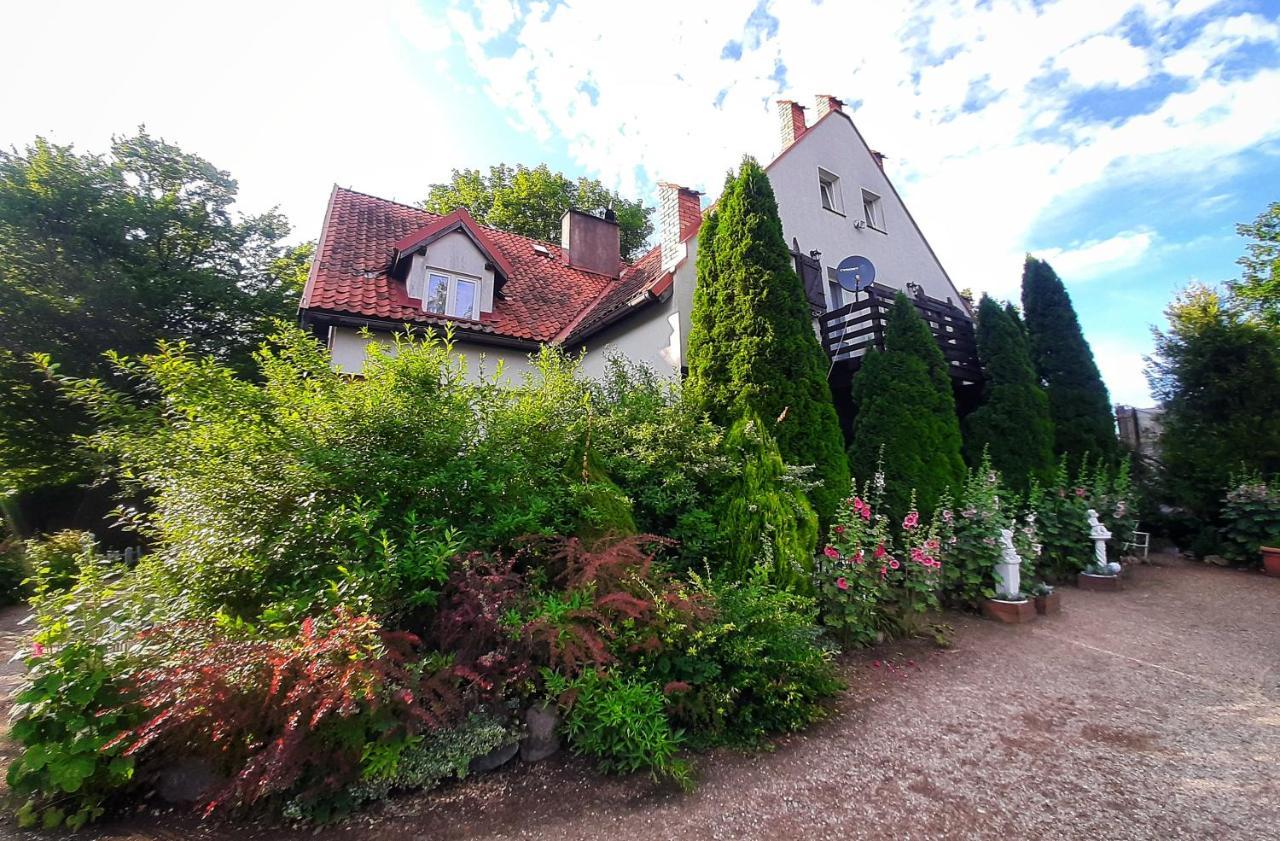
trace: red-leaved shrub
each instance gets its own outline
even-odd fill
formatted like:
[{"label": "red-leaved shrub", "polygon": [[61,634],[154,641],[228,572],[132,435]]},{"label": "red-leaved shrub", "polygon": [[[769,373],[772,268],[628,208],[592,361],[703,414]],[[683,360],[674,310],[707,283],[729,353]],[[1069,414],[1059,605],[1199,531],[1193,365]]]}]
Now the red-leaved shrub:
[{"label": "red-leaved shrub", "polygon": [[140,705],[153,716],[115,741],[127,745],[125,754],[156,761],[175,756],[206,756],[229,775],[231,781],[206,802],[206,814],[217,809],[247,807],[268,796],[289,793],[311,796],[338,790],[358,775],[362,745],[381,738],[439,729],[456,723],[465,711],[467,690],[488,691],[488,682],[464,667],[417,668],[420,641],[410,633],[384,631],[375,619],[338,609],[323,631],[309,617],[295,639],[280,641],[233,640],[214,630],[185,624],[163,628],[146,634],[159,650],[173,652],[162,665],[136,673],[133,683]]}]

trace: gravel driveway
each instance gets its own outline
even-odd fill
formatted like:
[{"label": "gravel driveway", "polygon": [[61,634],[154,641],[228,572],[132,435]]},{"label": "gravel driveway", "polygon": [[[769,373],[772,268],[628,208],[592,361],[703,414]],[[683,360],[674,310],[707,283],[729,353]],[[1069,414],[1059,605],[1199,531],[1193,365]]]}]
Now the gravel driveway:
[{"label": "gravel driveway", "polygon": [[840,699],[830,719],[805,734],[779,741],[773,754],[721,753],[701,759],[702,784],[689,796],[641,780],[599,778],[580,760],[561,756],[537,766],[517,766],[433,793],[399,798],[338,828],[315,834],[219,827],[175,815],[140,818],[87,833],[96,838],[324,839],[573,839],[832,838],[954,839],[989,838],[1086,839],[1280,839],[1280,580],[1157,557],[1158,566],[1137,567],[1125,593],[1094,593],[1065,588],[1063,614],[1019,628],[954,616],[955,646],[945,653],[923,644],[907,644],[849,656],[842,665],[852,689]]}]

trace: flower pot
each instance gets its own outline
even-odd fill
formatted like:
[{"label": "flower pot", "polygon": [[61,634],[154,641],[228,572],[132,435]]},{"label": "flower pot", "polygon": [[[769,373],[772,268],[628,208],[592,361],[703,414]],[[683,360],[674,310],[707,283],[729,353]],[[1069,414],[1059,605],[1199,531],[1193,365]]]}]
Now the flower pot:
[{"label": "flower pot", "polygon": [[1106,592],[1119,591],[1123,589],[1122,578],[1117,575],[1098,575],[1082,572],[1078,574],[1077,584],[1080,589]]},{"label": "flower pot", "polygon": [[1010,601],[995,599],[985,599],[982,604],[982,613],[987,618],[1010,624],[1018,624],[1032,621],[1036,616],[1035,604],[1030,600]]},{"label": "flower pot", "polygon": [[1061,609],[1060,598],[1060,594],[1055,591],[1046,595],[1040,595],[1035,597],[1034,601],[1036,612],[1042,615],[1049,615],[1059,613]]},{"label": "flower pot", "polygon": [[1262,556],[1264,571],[1268,576],[1280,577],[1280,548],[1267,547],[1263,546],[1260,550]]}]

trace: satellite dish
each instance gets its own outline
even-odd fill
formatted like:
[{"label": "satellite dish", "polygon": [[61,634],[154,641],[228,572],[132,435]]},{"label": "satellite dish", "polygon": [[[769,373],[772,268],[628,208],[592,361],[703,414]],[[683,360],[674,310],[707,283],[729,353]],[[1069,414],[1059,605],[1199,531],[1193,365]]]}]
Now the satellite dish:
[{"label": "satellite dish", "polygon": [[857,293],[865,290],[873,284],[876,274],[874,265],[867,257],[855,255],[844,258],[836,268],[836,278],[839,285],[847,291]]}]

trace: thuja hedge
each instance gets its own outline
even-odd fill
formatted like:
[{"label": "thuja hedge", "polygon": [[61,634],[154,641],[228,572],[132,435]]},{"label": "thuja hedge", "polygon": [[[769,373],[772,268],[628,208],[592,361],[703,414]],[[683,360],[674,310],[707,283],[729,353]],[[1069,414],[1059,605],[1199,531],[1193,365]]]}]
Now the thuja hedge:
[{"label": "thuja hedge", "polygon": [[[30,678],[15,707],[14,736],[24,750],[8,771],[21,822],[78,825],[143,796],[175,758],[199,757],[224,780],[200,800],[210,811],[262,810],[324,820],[391,791],[435,783],[519,728],[520,711],[530,704],[561,705],[570,745],[610,770],[637,770],[688,783],[685,747],[756,743],[769,733],[796,729],[822,714],[821,699],[838,688],[827,653],[816,644],[816,606],[775,582],[797,583],[812,553],[813,514],[768,436],[726,435],[661,379],[618,363],[601,383],[583,380],[570,360],[546,352],[521,382],[471,378],[445,339],[400,337],[355,379],[336,374],[324,349],[300,331],[285,328],[258,356],[259,376],[249,380],[176,344],[141,359],[114,359],[116,371],[136,386],[127,398],[99,381],[62,379],[64,389],[98,415],[102,430],[93,441],[108,469],[147,509],[122,512],[151,547],[134,569],[84,558],[70,587],[45,575],[36,584],[37,647],[27,659]],[[751,530],[727,527],[726,500],[742,493],[759,495]],[[742,465],[760,465],[743,486]]]}]

